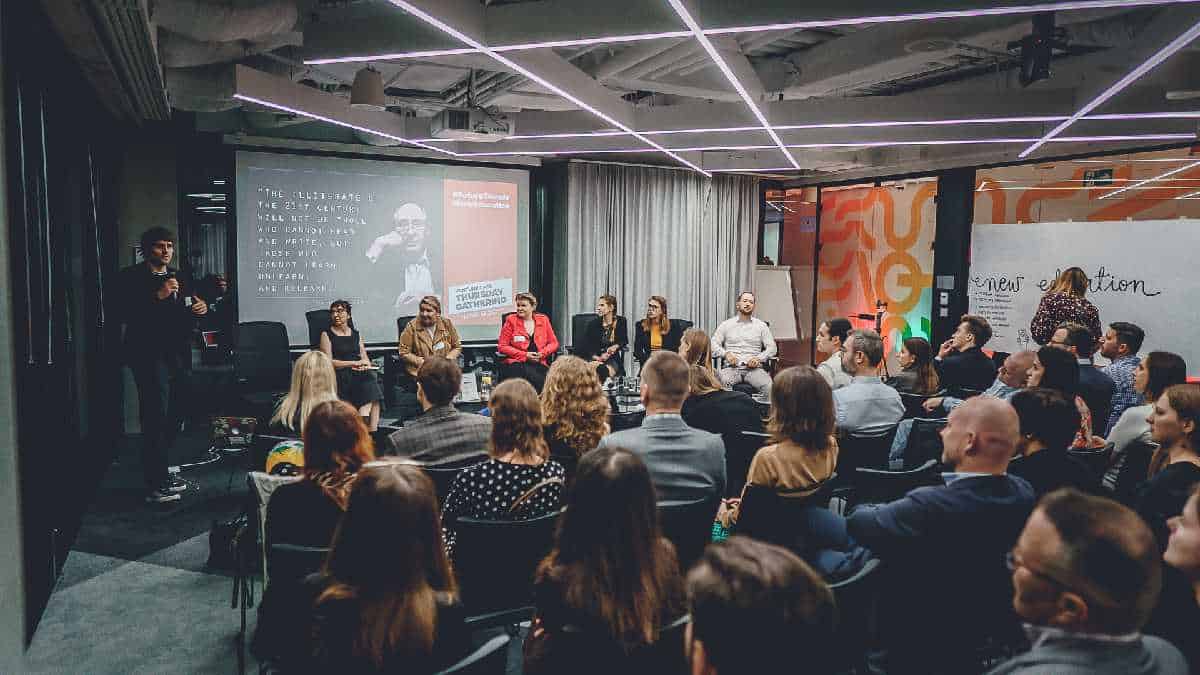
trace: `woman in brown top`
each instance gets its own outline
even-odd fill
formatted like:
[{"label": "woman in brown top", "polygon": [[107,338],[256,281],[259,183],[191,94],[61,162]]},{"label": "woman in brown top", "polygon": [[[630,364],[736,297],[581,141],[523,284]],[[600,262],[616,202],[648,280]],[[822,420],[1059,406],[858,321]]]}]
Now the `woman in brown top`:
[{"label": "woman in brown top", "polygon": [[[771,416],[768,422],[768,429],[774,443],[763,447],[754,455],[747,477],[747,485],[772,487],[783,496],[805,496],[834,473],[837,462],[838,448],[835,436],[835,415],[831,389],[823,377],[811,366],[796,366],[784,370],[775,377],[771,391]],[[735,522],[741,498],[726,501],[723,509],[730,512],[729,522]]]},{"label": "woman in brown top", "polygon": [[1030,326],[1032,338],[1038,345],[1047,345],[1058,326],[1064,322],[1073,322],[1087,327],[1097,342],[1103,336],[1098,309],[1085,297],[1089,284],[1089,280],[1083,270],[1077,267],[1070,267],[1060,273],[1056,280],[1042,297]]}]

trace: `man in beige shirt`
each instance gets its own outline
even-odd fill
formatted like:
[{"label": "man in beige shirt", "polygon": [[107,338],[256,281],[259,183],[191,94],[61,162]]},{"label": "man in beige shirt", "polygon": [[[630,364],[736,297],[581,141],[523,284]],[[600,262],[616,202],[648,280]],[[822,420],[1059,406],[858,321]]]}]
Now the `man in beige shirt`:
[{"label": "man in beige shirt", "polygon": [[425,296],[420,300],[418,316],[408,323],[400,334],[398,348],[401,359],[404,363],[406,371],[411,377],[416,377],[418,370],[428,356],[435,355],[444,357],[452,361],[456,360],[462,351],[461,339],[451,321],[441,316],[441,305],[438,296]]}]

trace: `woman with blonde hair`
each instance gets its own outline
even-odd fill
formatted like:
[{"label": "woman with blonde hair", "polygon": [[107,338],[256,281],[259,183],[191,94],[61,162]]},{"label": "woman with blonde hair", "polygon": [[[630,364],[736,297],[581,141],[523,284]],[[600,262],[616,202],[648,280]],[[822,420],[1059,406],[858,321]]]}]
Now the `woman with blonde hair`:
[{"label": "woman with blonde hair", "polygon": [[1031,323],[1031,334],[1035,342],[1040,345],[1047,345],[1060,324],[1066,322],[1072,322],[1087,327],[1098,343],[1103,335],[1098,308],[1085,298],[1090,281],[1080,267],[1071,267],[1062,271],[1042,297]]},{"label": "woman with blonde hair", "polygon": [[544,515],[560,507],[565,471],[562,465],[550,458],[543,434],[541,402],[531,383],[519,378],[504,381],[493,390],[489,403],[492,420],[492,429],[487,461],[464,469],[458,473],[446,498],[442,515],[447,549],[452,553],[455,540],[454,524],[458,517],[467,517],[497,520],[522,520]]},{"label": "woman with blonde hair", "polygon": [[289,433],[302,433],[311,411],[319,404],[326,401],[338,400],[336,374],[330,357],[320,350],[310,350],[301,356],[294,364],[289,392],[279,403],[269,423],[274,430]]},{"label": "woman with blonde hair", "polygon": [[726,448],[727,466],[731,473],[727,477],[727,495],[739,495],[745,476],[745,469],[749,464],[750,456],[736,457],[740,449],[747,445],[741,441],[741,431],[761,433],[763,429],[762,418],[757,405],[750,396],[742,392],[726,390],[722,386],[712,366],[710,337],[704,330],[692,328],[684,332],[679,352],[689,364],[689,395],[683,404],[681,414],[685,423],[689,426],[721,435]]},{"label": "woman with blonde hair", "polygon": [[555,361],[549,370],[541,396],[544,436],[552,459],[563,465],[568,483],[580,456],[596,448],[600,439],[609,432],[608,418],[610,411],[609,402],[601,387],[595,371],[589,363],[575,356],[564,356]]},{"label": "woman with blonde hair", "polygon": [[659,350],[678,351],[682,338],[683,324],[669,318],[666,297],[655,295],[648,298],[646,318],[636,323],[636,331],[634,351],[635,357],[643,366],[652,353]]}]

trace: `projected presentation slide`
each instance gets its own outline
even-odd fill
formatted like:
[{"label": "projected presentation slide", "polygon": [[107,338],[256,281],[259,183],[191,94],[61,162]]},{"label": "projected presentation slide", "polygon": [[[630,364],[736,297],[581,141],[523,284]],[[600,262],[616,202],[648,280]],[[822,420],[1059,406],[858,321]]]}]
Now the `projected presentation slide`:
[{"label": "projected presentation slide", "polygon": [[394,342],[398,339],[397,318],[417,314],[420,297],[431,295],[440,297],[444,315],[453,320],[464,340],[495,340],[502,313],[514,310],[513,294],[528,286],[528,171],[238,151],[237,160],[238,303],[240,321],[282,321],[294,346],[309,343],[305,311],[326,308],[335,299],[345,299],[353,305],[353,322],[368,344]]}]

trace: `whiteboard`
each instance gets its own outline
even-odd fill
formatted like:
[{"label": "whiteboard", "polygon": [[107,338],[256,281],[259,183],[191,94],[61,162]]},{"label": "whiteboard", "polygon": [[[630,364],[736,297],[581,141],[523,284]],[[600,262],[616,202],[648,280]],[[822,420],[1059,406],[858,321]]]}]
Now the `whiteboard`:
[{"label": "whiteboard", "polygon": [[1193,339],[1200,322],[1200,286],[1193,263],[1200,238],[1200,220],[1177,220],[980,225],[973,227],[968,292],[970,312],[986,317],[995,333],[987,348],[1008,352],[1037,347],[1030,337],[1030,324],[1042,295],[1061,270],[1075,265],[1083,269],[1091,281],[1087,298],[1098,307],[1103,328],[1115,321],[1133,322],[1147,332],[1141,353],[1158,349],[1178,353],[1187,361],[1189,374],[1200,374],[1200,341]]},{"label": "whiteboard", "polygon": [[798,340],[796,321],[796,307],[793,296],[791,268],[784,266],[758,266],[755,271],[754,288],[756,303],[755,313],[758,318],[769,323],[773,337],[778,340]]}]

